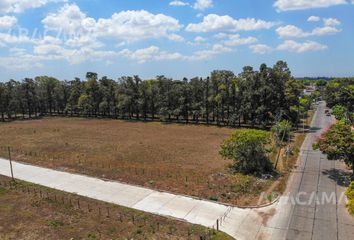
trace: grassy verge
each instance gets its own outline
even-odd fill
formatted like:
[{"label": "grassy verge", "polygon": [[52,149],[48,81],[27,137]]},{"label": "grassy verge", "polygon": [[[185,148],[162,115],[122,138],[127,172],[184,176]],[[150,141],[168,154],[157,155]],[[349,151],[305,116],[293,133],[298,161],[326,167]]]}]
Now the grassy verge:
[{"label": "grassy verge", "polygon": [[[277,192],[282,193],[285,191],[288,180],[290,176],[292,170],[295,166],[297,162],[300,153],[300,149],[306,137],[306,133],[304,133],[300,130],[293,134],[293,137],[291,143],[292,154],[291,154],[287,156],[284,150],[283,150],[281,155],[280,162],[278,170],[280,171],[281,175],[281,176],[273,185],[271,190]],[[309,129],[314,116],[317,109],[313,109],[308,112],[307,116],[308,117],[302,121],[305,121],[305,129]]]},{"label": "grassy verge", "polygon": [[214,233],[210,230],[201,226],[195,225],[134,210],[66,193],[20,181],[16,181],[16,184],[11,184],[8,178],[0,177],[0,239],[200,239],[201,236],[207,239],[223,239],[227,240],[232,238],[221,232]]}]

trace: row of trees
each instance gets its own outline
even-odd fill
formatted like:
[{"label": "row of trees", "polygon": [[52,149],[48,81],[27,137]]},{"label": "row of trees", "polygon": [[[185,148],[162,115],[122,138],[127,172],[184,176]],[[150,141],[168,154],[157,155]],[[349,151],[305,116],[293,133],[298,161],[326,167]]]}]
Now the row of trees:
[{"label": "row of trees", "polygon": [[354,131],[352,127],[354,118],[353,116],[354,104],[354,78],[343,78],[331,81],[327,84],[323,94],[328,106],[332,108],[332,114],[336,117],[337,121],[329,130],[322,135],[314,146],[315,149],[320,149],[323,153],[327,154],[328,158],[336,160],[339,159],[345,161],[346,164],[353,169],[352,179],[354,180]]},{"label": "row of trees", "polygon": [[60,81],[52,77],[42,76],[33,79],[27,78],[20,82],[13,80],[0,84],[0,114],[3,121],[14,118],[19,114],[30,117],[44,115],[60,114],[69,116],[108,117],[131,119],[158,120],[167,121],[204,122],[208,124],[229,125],[234,126],[244,124],[263,126],[268,126],[278,119],[280,115],[290,119],[294,123],[298,121],[302,106],[299,98],[303,88],[302,83],[293,78],[286,62],[279,61],[272,67],[268,67],[263,63],[258,71],[246,66],[238,76],[230,71],[213,71],[209,77],[204,79],[196,77],[192,79],[174,80],[161,76],[151,80],[142,80],[137,76],[120,78],[116,81],[105,77],[99,79],[96,73],[90,72],[86,74],[86,80],[75,79],[70,81]]}]

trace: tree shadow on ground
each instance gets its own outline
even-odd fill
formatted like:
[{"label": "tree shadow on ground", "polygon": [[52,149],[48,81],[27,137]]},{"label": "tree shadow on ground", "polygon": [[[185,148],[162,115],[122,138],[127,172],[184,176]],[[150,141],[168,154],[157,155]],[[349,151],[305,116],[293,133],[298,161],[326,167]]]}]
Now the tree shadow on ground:
[{"label": "tree shadow on ground", "polygon": [[310,129],[306,132],[310,133],[314,133],[322,129],[323,128],[315,127],[310,127],[312,128],[308,128]]},{"label": "tree shadow on ground", "polygon": [[328,178],[334,180],[338,186],[348,187],[350,183],[351,179],[351,173],[346,171],[332,168],[333,169],[327,170],[323,170],[322,172],[323,174],[328,176]]}]

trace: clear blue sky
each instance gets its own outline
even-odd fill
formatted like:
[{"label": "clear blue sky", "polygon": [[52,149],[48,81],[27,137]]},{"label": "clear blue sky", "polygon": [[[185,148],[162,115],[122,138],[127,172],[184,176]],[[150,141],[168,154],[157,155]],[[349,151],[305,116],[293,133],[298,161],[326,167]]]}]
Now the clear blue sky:
[{"label": "clear blue sky", "polygon": [[115,79],[123,75],[139,75],[146,80],[160,74],[177,79],[198,76],[205,77],[214,69],[226,69],[239,73],[244,65],[258,67],[262,62],[272,66],[277,60],[286,60],[295,76],[354,76],[354,0],[184,0],[30,0],[0,0],[0,61],[1,81],[46,75],[69,80],[75,77],[83,77],[87,71],[96,71],[100,76],[105,75]]}]

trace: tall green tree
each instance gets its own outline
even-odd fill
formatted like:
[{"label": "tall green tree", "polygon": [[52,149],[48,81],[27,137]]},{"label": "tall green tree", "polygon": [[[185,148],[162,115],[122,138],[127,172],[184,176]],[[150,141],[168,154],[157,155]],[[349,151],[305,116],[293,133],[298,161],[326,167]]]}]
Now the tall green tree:
[{"label": "tall green tree", "polygon": [[258,174],[270,172],[272,171],[272,165],[270,161],[267,156],[268,151],[267,146],[270,142],[270,136],[268,132],[260,130],[240,130],[233,133],[231,137],[225,141],[221,146],[220,154],[225,158],[234,160],[235,165],[234,166],[236,170],[249,174]]},{"label": "tall green tree", "polygon": [[354,177],[354,131],[352,131],[351,126],[340,120],[336,124],[332,125],[330,129],[322,135],[314,145],[314,149],[319,149],[325,154],[327,154],[328,159],[333,160],[343,160],[353,169],[352,178]]}]

